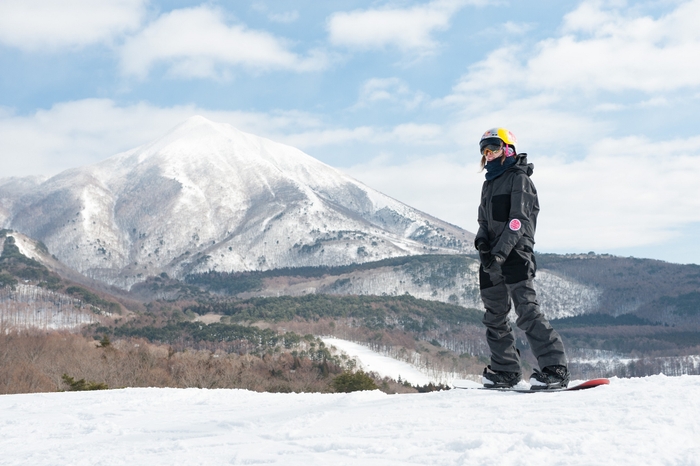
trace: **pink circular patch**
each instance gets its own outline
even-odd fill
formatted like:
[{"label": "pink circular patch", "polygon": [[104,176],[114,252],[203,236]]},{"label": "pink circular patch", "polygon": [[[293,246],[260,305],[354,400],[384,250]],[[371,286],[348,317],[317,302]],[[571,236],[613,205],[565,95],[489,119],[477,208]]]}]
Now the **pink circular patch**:
[{"label": "pink circular patch", "polygon": [[509,223],[509,228],[513,231],[519,231],[522,225],[520,220],[516,219],[512,219]]}]

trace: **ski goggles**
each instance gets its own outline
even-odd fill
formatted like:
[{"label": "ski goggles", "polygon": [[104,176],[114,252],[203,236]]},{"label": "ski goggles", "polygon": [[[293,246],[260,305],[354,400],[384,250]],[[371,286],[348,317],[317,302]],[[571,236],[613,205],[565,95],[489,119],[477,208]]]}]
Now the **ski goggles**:
[{"label": "ski goggles", "polygon": [[500,144],[487,144],[481,147],[481,153],[483,156],[487,156],[489,152],[495,156],[500,156],[502,152],[504,147],[502,143]]}]

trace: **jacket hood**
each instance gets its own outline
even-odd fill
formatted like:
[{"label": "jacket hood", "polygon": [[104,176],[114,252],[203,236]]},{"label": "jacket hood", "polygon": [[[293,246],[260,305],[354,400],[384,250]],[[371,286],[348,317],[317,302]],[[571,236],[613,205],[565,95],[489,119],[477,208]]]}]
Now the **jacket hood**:
[{"label": "jacket hood", "polygon": [[534,165],[527,162],[527,153],[521,153],[516,155],[516,163],[510,169],[516,170],[520,170],[526,173],[528,177],[532,175],[534,171]]}]

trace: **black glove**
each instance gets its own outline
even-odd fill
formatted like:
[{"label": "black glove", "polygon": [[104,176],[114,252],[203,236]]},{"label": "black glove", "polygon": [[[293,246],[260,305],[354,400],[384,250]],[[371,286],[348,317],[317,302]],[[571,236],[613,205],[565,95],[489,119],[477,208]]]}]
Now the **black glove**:
[{"label": "black glove", "polygon": [[478,251],[481,264],[485,266],[487,264],[493,259],[490,253],[490,248],[487,242],[482,240],[476,245]]},{"label": "black glove", "polygon": [[488,262],[483,264],[483,268],[486,273],[493,274],[501,274],[501,267],[505,260],[503,257],[497,254],[493,255],[488,254],[492,257]]}]

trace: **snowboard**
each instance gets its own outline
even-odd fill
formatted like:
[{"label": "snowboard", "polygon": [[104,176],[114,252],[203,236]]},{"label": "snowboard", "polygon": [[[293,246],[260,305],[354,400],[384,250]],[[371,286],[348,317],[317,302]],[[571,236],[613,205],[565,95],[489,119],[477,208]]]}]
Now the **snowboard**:
[{"label": "snowboard", "polygon": [[476,387],[459,387],[455,386],[454,388],[463,389],[472,389],[487,390],[497,392],[535,393],[547,393],[568,391],[583,390],[597,387],[601,385],[606,385],[610,383],[609,379],[605,378],[598,378],[585,381],[576,385],[560,389],[538,390],[534,390],[523,388],[498,388]]}]

